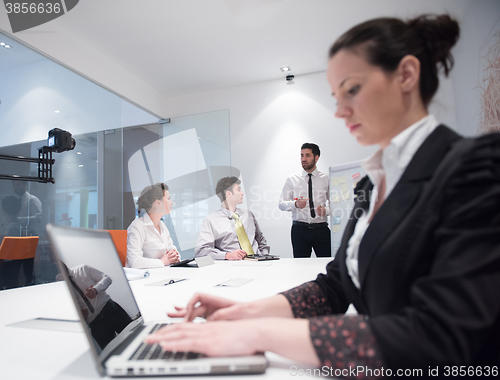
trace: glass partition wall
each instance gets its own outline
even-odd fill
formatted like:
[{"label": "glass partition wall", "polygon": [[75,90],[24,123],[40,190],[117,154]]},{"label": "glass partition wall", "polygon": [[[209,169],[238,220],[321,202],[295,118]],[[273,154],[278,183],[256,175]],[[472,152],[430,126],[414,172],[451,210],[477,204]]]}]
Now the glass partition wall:
[{"label": "glass partition wall", "polygon": [[[73,134],[76,144],[75,150],[54,154],[53,176],[56,184],[18,181],[8,179],[0,180],[0,241],[6,236],[39,236],[35,258],[15,260],[11,257],[3,258],[0,247],[0,289],[55,281],[57,270],[45,229],[48,223],[98,229],[125,229],[139,214],[135,204],[143,187],[160,182],[167,182],[174,203],[172,213],[163,219],[183,259],[192,256],[201,222],[207,215],[220,207],[220,201],[215,195],[215,184],[219,178],[230,175],[240,176],[231,167],[229,125],[229,112],[225,110],[170,119],[168,123],[122,99],[118,96],[40,55],[0,33],[0,40],[10,43],[12,50],[0,49],[0,113],[0,155],[38,157],[38,148],[45,146],[48,130],[60,128]],[[8,175],[37,176],[37,164],[31,163],[0,160],[0,174]]]}]

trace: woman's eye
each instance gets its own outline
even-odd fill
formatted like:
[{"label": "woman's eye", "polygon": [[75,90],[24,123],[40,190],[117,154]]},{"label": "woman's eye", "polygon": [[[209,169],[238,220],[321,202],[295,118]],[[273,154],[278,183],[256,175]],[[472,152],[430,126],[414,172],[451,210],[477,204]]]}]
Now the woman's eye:
[{"label": "woman's eye", "polygon": [[360,87],[361,86],[357,85],[353,87],[348,91],[349,96],[350,95],[353,95],[357,94],[360,88]]}]

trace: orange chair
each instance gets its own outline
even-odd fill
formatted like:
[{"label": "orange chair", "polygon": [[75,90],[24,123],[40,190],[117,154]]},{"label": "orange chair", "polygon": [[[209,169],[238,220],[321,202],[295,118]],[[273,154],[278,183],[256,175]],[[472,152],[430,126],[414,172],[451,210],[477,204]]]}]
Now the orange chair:
[{"label": "orange chair", "polygon": [[4,237],[0,246],[0,260],[21,260],[34,258],[39,239],[39,236],[19,237],[12,237],[8,236]]},{"label": "orange chair", "polygon": [[[31,285],[33,282],[33,265],[39,238],[38,236],[20,237],[12,237],[8,236],[3,238],[0,248],[0,261],[2,265],[0,265],[0,289],[4,288],[8,289],[20,286]],[[24,277],[24,282],[20,282],[19,271],[22,266]]]},{"label": "orange chair", "polygon": [[126,263],[127,251],[127,230],[107,230],[110,234],[117,251],[121,262],[124,267]]}]

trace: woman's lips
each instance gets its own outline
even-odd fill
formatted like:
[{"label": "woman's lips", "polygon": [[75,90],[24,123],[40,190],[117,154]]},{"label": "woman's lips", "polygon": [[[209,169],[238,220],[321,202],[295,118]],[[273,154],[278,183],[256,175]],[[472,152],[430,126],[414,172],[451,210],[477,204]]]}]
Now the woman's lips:
[{"label": "woman's lips", "polygon": [[349,128],[350,132],[351,133],[361,125],[359,124],[351,124],[346,126]]}]

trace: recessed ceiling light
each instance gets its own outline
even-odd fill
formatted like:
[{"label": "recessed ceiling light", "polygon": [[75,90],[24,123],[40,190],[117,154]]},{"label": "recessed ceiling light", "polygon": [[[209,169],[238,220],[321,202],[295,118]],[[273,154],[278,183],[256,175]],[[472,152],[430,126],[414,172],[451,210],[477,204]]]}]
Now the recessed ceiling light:
[{"label": "recessed ceiling light", "polygon": [[0,46],[5,46],[6,44],[4,42],[0,42]]},{"label": "recessed ceiling light", "polygon": [[286,72],[291,71],[291,68],[288,66],[284,67],[282,67],[280,68],[281,72]]},{"label": "recessed ceiling light", "polygon": [[4,47],[8,49],[12,48],[11,47],[10,45],[5,45]]},{"label": "recessed ceiling light", "polygon": [[60,113],[60,111],[59,110],[55,110],[55,113]]},{"label": "recessed ceiling light", "polygon": [[79,167],[83,167],[85,165],[79,165]]},{"label": "recessed ceiling light", "polygon": [[81,152],[77,152],[78,156],[79,155],[83,154]]}]

